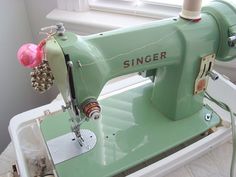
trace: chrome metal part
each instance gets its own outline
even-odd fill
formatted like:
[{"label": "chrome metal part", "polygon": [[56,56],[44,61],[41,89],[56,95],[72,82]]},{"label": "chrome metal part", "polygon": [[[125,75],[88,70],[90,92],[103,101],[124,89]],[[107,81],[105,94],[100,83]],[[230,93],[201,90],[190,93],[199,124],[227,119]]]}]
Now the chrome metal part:
[{"label": "chrome metal part", "polygon": [[73,62],[71,61],[67,61],[67,67],[68,71],[67,76],[69,91],[69,96],[67,101],[70,103],[71,110],[72,110],[70,114],[71,114],[71,117],[79,117],[80,115],[79,116],[79,111],[75,97],[74,85],[72,72],[73,68]]},{"label": "chrome metal part", "polygon": [[64,23],[57,23],[56,25],[57,29],[56,27],[57,33],[59,36],[63,36],[65,32],[65,28],[63,24]]},{"label": "chrome metal part", "polygon": [[219,78],[218,74],[214,73],[213,71],[209,71],[208,74],[214,82],[216,80]]},{"label": "chrome metal part", "polygon": [[91,131],[87,129],[81,129],[80,131],[84,141],[83,140],[82,145],[81,147],[80,143],[73,133],[69,133],[58,137],[54,139],[48,141],[47,144],[49,151],[53,160],[54,164],[57,164],[63,162],[72,158],[83,154],[91,150],[95,147],[97,140],[97,139],[94,133]]},{"label": "chrome metal part", "polygon": [[68,61],[67,63],[70,68],[74,67],[73,66],[73,62],[72,61]]},{"label": "chrome metal part", "polygon": [[228,38],[228,43],[230,47],[234,47],[236,43],[236,35],[234,35]]},{"label": "chrome metal part", "polygon": [[[66,31],[64,26],[63,23],[58,23],[55,25],[48,26],[41,28],[41,30],[40,34],[44,34],[47,35],[47,39],[48,39],[52,36],[56,35],[57,34],[59,36],[64,36],[65,31]],[[65,40],[68,38],[66,36],[63,38],[61,39]]]},{"label": "chrome metal part", "polygon": [[[80,125],[79,124],[75,124],[71,126],[72,133],[73,132],[74,132],[77,138],[81,137],[80,129]],[[72,119],[72,121],[73,121],[73,120]]]},{"label": "chrome metal part", "polygon": [[65,111],[67,109],[70,115],[70,121],[72,122],[71,129],[74,134],[78,140],[78,141],[81,146],[83,142],[83,138],[81,137],[80,126],[83,121],[83,120],[80,115],[80,111],[77,104],[75,97],[74,87],[72,71],[73,69],[73,62],[69,60],[69,56],[67,56],[69,61],[67,61],[67,74],[68,82],[69,92],[69,96],[66,102],[70,104],[65,104],[67,105],[61,108]]},{"label": "chrome metal part", "polygon": [[68,109],[71,109],[71,102],[67,102],[65,106],[63,104],[61,107],[63,112],[64,112]]},{"label": "chrome metal part", "polygon": [[212,114],[211,113],[207,113],[205,116],[205,119],[206,121],[210,121],[212,117]]},{"label": "chrome metal part", "polygon": [[97,110],[93,110],[95,111],[92,111],[89,115],[90,118],[96,120],[100,118],[100,112]]},{"label": "chrome metal part", "polygon": [[79,59],[77,62],[77,63],[80,69],[81,67],[82,69],[82,65]]},{"label": "chrome metal part", "polygon": [[194,94],[198,94],[206,90],[206,88],[208,83],[209,75],[211,78],[211,74],[214,80],[215,79],[217,78],[213,73],[212,71],[215,60],[215,54],[211,54],[206,56],[201,59],[201,63],[198,75],[195,81]]}]

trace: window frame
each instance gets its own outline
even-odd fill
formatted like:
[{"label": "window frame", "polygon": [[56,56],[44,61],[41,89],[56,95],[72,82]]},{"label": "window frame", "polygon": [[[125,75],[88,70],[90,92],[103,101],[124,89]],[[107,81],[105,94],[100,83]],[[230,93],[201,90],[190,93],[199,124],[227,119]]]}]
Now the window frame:
[{"label": "window frame", "polygon": [[[94,10],[98,11],[114,13],[131,15],[138,16],[148,17],[157,19],[161,19],[170,17],[177,16],[181,10],[181,5],[169,4],[155,2],[147,0],[140,0],[141,4],[137,4],[137,1],[129,0],[88,0],[90,10]],[[62,10],[71,11],[77,11],[72,9],[74,1],[72,0],[57,0],[57,8]],[[81,0],[76,0],[79,1]]]}]

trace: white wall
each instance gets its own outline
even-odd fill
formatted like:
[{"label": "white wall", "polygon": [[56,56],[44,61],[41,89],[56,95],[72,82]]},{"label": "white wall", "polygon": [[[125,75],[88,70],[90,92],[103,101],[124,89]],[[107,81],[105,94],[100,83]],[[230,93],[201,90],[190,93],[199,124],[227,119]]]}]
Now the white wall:
[{"label": "white wall", "polygon": [[[16,59],[16,53],[18,49],[22,44],[27,42],[31,42],[33,38],[32,33],[29,22],[24,0],[2,0],[0,8],[0,51],[0,98],[1,103],[0,110],[0,153],[10,141],[8,130],[8,126],[10,118],[19,113],[44,104],[50,101],[55,96],[50,92],[43,95],[39,95],[33,91],[30,85],[30,81],[29,72],[31,71],[20,66]],[[43,3],[42,1],[30,0],[35,3],[37,7],[37,3]],[[47,7],[47,0],[44,3],[44,7]],[[36,16],[38,15],[32,12],[32,16]],[[38,21],[34,23],[41,25]],[[35,34],[35,31],[32,32]]]},{"label": "white wall", "polygon": [[31,26],[34,41],[38,41],[37,42],[44,37],[46,37],[43,35],[39,35],[39,32],[41,28],[46,26],[53,25],[52,23],[53,22],[46,19],[46,15],[55,8],[57,7],[57,0],[25,0],[26,6],[26,8],[28,15],[30,23],[30,28]]}]

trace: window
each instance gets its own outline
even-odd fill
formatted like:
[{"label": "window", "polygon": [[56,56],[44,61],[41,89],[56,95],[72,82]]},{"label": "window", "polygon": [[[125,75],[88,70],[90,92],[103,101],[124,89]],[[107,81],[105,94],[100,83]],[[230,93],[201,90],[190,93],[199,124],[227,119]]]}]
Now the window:
[{"label": "window", "polygon": [[[183,0],[57,0],[58,7],[52,11],[46,17],[57,22],[60,21],[67,24],[67,28],[71,31],[75,31],[79,34],[85,35],[105,31],[122,27],[127,27],[129,26],[143,24],[148,22],[165,18],[174,17],[178,16],[181,11],[181,8]],[[89,10],[84,13],[78,8],[80,1],[89,3]],[[202,0],[206,2],[210,0]]]},{"label": "window", "polygon": [[[183,0],[57,0],[59,9],[71,11],[84,11],[88,9],[88,3],[90,9],[95,10],[114,13],[125,14],[140,16],[149,17],[153,18],[158,19],[166,18],[176,16],[180,13],[182,4],[183,4]],[[203,0],[204,4],[211,0]],[[81,9],[81,5],[83,6]]]},{"label": "window", "polygon": [[166,3],[166,0],[89,0],[90,8],[96,10],[113,12],[117,13],[134,15],[139,16],[149,17],[153,18],[158,19],[166,18],[178,15],[181,10],[181,6],[177,4],[172,3],[172,2],[177,1],[183,1],[181,0],[168,1],[171,3]]},{"label": "window", "polygon": [[[143,1],[147,3],[159,3],[173,5],[182,6],[184,0],[141,0],[139,1]],[[204,5],[208,3],[208,2],[212,0],[202,0],[202,4]]]},{"label": "window", "polygon": [[183,4],[183,0],[130,0],[132,1],[136,1],[136,3],[142,5],[143,3],[154,4],[152,5],[159,4],[164,4],[168,5],[181,6]]},{"label": "window", "polygon": [[[115,4],[116,3],[124,3],[124,5],[126,1],[126,4],[130,4],[133,3],[133,4],[137,6],[141,6],[145,4],[159,5],[180,6],[178,7],[182,6],[184,0],[110,0],[111,2]],[[103,2],[103,0],[87,0],[90,1],[92,3],[96,3]],[[203,5],[209,2],[211,0],[202,0]],[[131,3],[127,3],[127,2],[131,2]]]}]

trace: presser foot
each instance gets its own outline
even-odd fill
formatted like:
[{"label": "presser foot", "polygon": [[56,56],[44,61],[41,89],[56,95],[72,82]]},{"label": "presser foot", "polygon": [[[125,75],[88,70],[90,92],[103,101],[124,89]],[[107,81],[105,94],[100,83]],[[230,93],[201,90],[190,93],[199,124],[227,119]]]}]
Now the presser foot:
[{"label": "presser foot", "polygon": [[79,137],[77,135],[75,139],[77,140],[81,147],[84,145],[84,140],[82,136],[81,137],[81,133]]},{"label": "presser foot", "polygon": [[[75,136],[72,140],[75,141],[76,139],[82,148],[84,141],[84,140],[81,133],[80,128],[80,124],[79,124],[75,123],[77,124],[71,125],[71,129],[73,133]],[[73,120],[72,118],[72,122],[75,122]]]},{"label": "presser foot", "polygon": [[76,126],[72,126],[72,128],[71,128],[73,133],[75,136],[76,137],[72,139],[73,141],[77,140],[81,147],[83,146],[84,140],[81,134],[80,127],[79,125],[74,125]]}]

